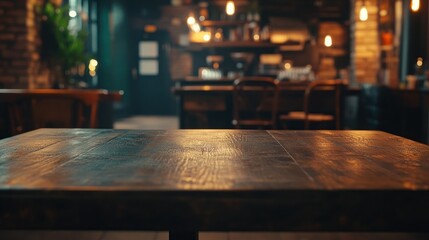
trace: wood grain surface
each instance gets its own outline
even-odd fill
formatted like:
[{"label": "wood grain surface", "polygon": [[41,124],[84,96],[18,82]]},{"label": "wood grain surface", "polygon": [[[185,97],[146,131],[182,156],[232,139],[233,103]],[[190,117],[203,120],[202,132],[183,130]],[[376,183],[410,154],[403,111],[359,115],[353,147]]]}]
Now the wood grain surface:
[{"label": "wood grain surface", "polygon": [[148,131],[87,129],[41,129],[0,141],[0,229],[107,229],[124,230],[217,231],[221,230],[252,231],[284,230],[289,231],[428,231],[429,225],[429,147],[400,137],[377,131],[275,131],[241,130],[152,130]]}]

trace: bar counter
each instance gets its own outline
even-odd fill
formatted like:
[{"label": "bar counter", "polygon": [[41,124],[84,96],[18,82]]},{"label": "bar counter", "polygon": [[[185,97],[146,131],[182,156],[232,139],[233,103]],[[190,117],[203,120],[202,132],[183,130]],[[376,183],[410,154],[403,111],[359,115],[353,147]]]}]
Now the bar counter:
[{"label": "bar counter", "polygon": [[[207,83],[203,86],[204,81],[199,81],[195,84],[192,84],[192,81],[187,81],[182,86],[178,86],[173,89],[174,93],[179,96],[180,128],[232,128],[231,119],[232,121],[232,94],[233,90],[232,81],[227,84],[213,84]],[[287,89],[281,90],[279,102],[279,112],[302,111],[303,105],[304,94],[306,87],[303,85],[298,85]],[[353,96],[359,94],[359,88],[346,88],[342,98]],[[319,90],[314,94],[321,98],[329,98],[323,90]],[[318,106],[322,109],[329,109],[327,101],[319,101]],[[345,115],[341,118],[347,118]]]}]

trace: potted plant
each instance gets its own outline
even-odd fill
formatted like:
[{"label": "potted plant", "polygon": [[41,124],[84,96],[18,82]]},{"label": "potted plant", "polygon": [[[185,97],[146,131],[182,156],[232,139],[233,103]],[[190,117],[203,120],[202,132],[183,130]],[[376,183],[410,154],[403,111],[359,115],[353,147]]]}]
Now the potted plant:
[{"label": "potted plant", "polygon": [[42,6],[41,13],[42,17],[41,26],[41,38],[42,42],[41,51],[41,58],[48,67],[51,73],[52,82],[54,88],[71,87],[73,74],[77,73],[76,69],[80,69],[84,68],[85,62],[89,59],[85,52],[85,47],[86,33],[83,28],[80,30],[70,29],[69,25],[71,18],[69,15],[69,7],[55,4],[48,1]]}]

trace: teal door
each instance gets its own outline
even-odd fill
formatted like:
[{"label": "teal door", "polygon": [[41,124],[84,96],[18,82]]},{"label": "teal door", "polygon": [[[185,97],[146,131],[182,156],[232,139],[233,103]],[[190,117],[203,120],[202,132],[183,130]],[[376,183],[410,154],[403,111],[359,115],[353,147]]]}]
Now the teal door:
[{"label": "teal door", "polygon": [[133,109],[135,114],[144,115],[174,115],[176,107],[175,98],[171,92],[172,84],[169,66],[169,49],[170,47],[167,33],[163,31],[158,31],[153,33],[147,33],[137,34],[134,49],[136,59],[133,71],[133,77],[131,87]]}]

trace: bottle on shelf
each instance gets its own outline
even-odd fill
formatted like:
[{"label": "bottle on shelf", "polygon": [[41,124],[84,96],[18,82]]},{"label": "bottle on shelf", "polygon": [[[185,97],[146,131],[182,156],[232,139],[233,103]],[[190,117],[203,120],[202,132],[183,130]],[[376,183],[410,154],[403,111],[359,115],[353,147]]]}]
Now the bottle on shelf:
[{"label": "bottle on shelf", "polygon": [[270,41],[270,34],[269,25],[265,25],[262,29],[260,34],[261,36],[261,41],[268,42]]},{"label": "bottle on shelf", "polygon": [[248,13],[247,16],[247,21],[245,25],[245,29],[247,25],[247,32],[246,30],[243,34],[245,39],[242,40],[249,41],[247,40],[254,41],[260,41],[261,39],[259,23],[260,21],[260,17],[259,13]]},{"label": "bottle on shelf", "polygon": [[252,30],[253,25],[252,24],[253,17],[251,13],[248,13],[246,19],[246,21],[243,27],[242,39],[243,41],[247,41],[251,40]]},{"label": "bottle on shelf", "polygon": [[204,1],[198,4],[199,10],[199,21],[201,22],[209,19],[208,3]]}]

